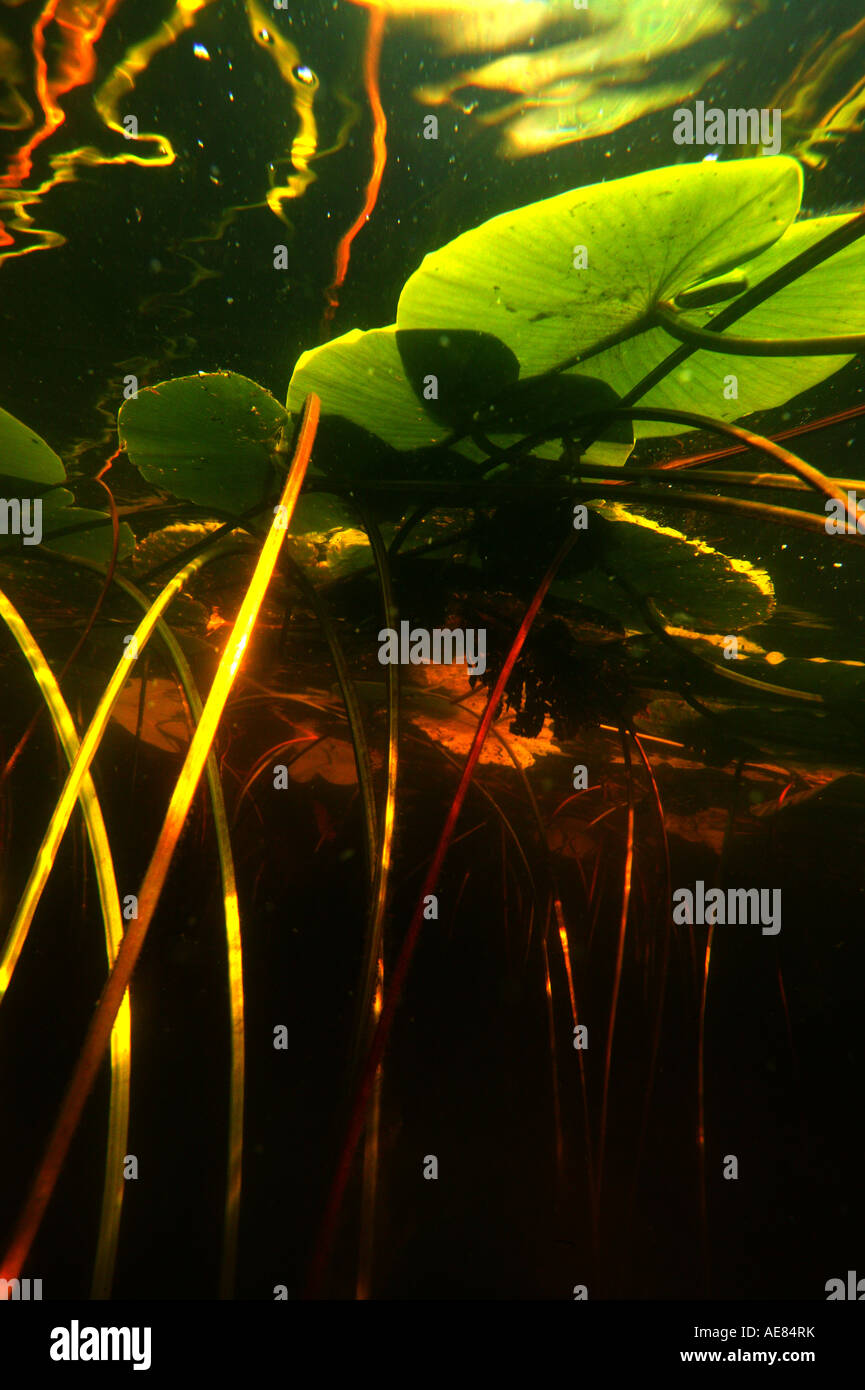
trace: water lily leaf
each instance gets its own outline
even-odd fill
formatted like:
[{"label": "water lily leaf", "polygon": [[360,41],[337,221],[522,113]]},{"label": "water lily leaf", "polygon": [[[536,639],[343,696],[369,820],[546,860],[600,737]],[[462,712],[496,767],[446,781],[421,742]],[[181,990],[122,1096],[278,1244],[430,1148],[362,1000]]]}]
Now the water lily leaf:
[{"label": "water lily leaf", "polygon": [[66,478],[65,468],[59,457],[42,438],[22,422],[4,410],[0,409],[0,476],[25,479],[33,483],[50,484],[61,482]]},{"label": "water lily leaf", "polygon": [[788,657],[779,652],[769,652],[763,661],[748,661],[740,663],[743,674],[757,677],[766,683],[817,694],[828,700],[855,700],[865,709],[865,663],[858,659],[834,660],[819,657],[801,658],[794,656]]},{"label": "water lily leaf", "polygon": [[443,441],[453,431],[435,420],[424,407],[409,381],[397,346],[395,325],[366,332],[354,330],[319,347],[303,353],[296,364],[289,386],[286,408],[293,414],[299,413],[307,392],[314,391],[321,399],[322,416],[340,416],[384,440],[395,449],[417,449]]},{"label": "water lily leaf", "polygon": [[[286,406],[293,415],[300,412],[307,392],[315,391],[321,399],[323,417],[340,418],[385,441],[395,451],[417,450],[443,443],[454,431],[445,418],[449,400],[454,409],[453,419],[469,426],[461,413],[463,403],[475,403],[506,380],[515,379],[514,355],[490,335],[461,330],[453,334],[422,330],[405,337],[394,326],[365,332],[355,330],[301,355],[290,381]],[[620,423],[592,446],[585,456],[595,463],[624,463],[634,445],[627,423]],[[470,351],[465,383],[460,380],[462,348],[479,341],[485,344],[486,368],[482,390],[473,390],[474,372]],[[424,344],[433,356],[438,345],[444,392],[439,382],[439,402],[423,401],[423,381],[430,358],[425,355]],[[457,443],[455,450],[474,462],[481,462],[486,455],[468,438]],[[509,447],[530,431],[521,428],[519,434],[490,431],[491,440],[499,448]],[[561,452],[560,443],[549,442],[533,449],[537,456],[556,460]],[[400,338],[413,358],[412,370],[420,390],[415,391],[400,354]],[[438,340],[459,336],[459,348],[449,364]],[[521,424],[537,427],[538,420],[527,411]],[[608,387],[601,385],[606,392],[600,405],[614,401]],[[550,386],[551,393],[567,393],[571,388]],[[445,415],[433,416],[434,407],[444,406]],[[378,457],[378,467],[387,469],[387,463]]]},{"label": "water lily leaf", "polygon": [[139,471],[149,481],[181,498],[234,515],[264,503],[274,490],[276,477],[271,455],[288,418],[282,407],[263,387],[236,373],[220,372],[173,379],[141,391],[122,406],[117,421],[121,444]]},{"label": "water lily leaf", "polygon": [[[580,413],[618,405],[620,399],[607,383],[586,375],[567,373],[548,376],[523,378],[475,414],[474,421],[487,434],[511,433],[518,437],[528,436],[540,427],[574,434],[573,421]],[[626,419],[613,421],[603,437],[629,446],[633,446],[633,429]]]},{"label": "water lily leaf", "polygon": [[592,503],[588,510],[588,530],[598,514],[604,526],[604,570],[597,568],[582,572],[577,579],[552,586],[551,592],[588,605],[616,618],[630,631],[650,631],[645,611],[632,593],[651,600],[662,621],[669,627],[722,634],[734,633],[766,620],[774,608],[774,593],[769,574],[746,561],[726,556],[701,540],[690,538],[664,523],[654,511],[614,502]]},{"label": "water lily leaf", "polygon": [[[5,553],[35,551],[39,545],[63,554],[80,557],[102,564],[110,560],[113,544],[112,528],[104,512],[74,507],[74,496],[69,490],[55,486],[66,479],[65,468],[60,458],[40,436],[8,412],[0,410],[0,476],[38,485],[35,496],[26,496],[28,489],[24,487],[16,500],[27,505],[27,511],[21,515],[21,534],[0,535],[0,545]],[[127,524],[120,524],[118,558],[124,558],[134,549],[135,537]],[[87,527],[53,539],[52,534],[80,526]],[[52,490],[42,495],[44,485],[52,485]],[[15,494],[8,489],[10,503]]]},{"label": "water lily leaf", "polygon": [[[640,331],[654,305],[709,277],[718,276],[770,247],[794,221],[801,200],[802,174],[795,160],[783,156],[675,166],[570,191],[494,218],[428,255],[403,288],[397,311],[398,329],[481,329],[498,337],[519,359],[522,376],[536,376],[614,336]],[[622,385],[597,369],[593,358],[591,374],[605,377],[621,395]]]},{"label": "water lily leaf", "polygon": [[[113,530],[106,512],[72,506],[73,494],[66,489],[56,489],[42,499],[42,546],[65,555],[84,558],[99,564],[107,564],[111,558],[113,547]],[[135,537],[128,524],[120,522],[117,558],[123,560],[134,551]]]},{"label": "water lily leaf", "polygon": [[520,374],[520,365],[514,354],[492,334],[466,329],[450,330],[445,327],[437,330],[397,330],[396,343],[406,374],[416,395],[423,400],[433,418],[460,432],[469,428],[476,410],[516,383]]},{"label": "water lily leaf", "polygon": [[[850,355],[820,356],[749,357],[697,350],[641,399],[641,405],[701,411],[731,422],[756,411],[778,407],[832,375],[852,359]],[[865,303],[855,290],[865,278],[865,237],[842,249],[733,323],[728,332],[744,338],[795,338],[865,333]],[[674,350],[675,341],[661,329],[654,329],[592,358],[592,371],[621,393],[628,390]],[[749,287],[758,285],[769,275],[849,219],[840,215],[795,222],[774,245],[751,261],[743,271]],[[687,427],[670,423],[635,421],[637,438],[685,433]],[[719,310],[715,307],[685,314],[686,320],[702,328]],[[735,376],[736,396],[731,400],[726,385]]]}]

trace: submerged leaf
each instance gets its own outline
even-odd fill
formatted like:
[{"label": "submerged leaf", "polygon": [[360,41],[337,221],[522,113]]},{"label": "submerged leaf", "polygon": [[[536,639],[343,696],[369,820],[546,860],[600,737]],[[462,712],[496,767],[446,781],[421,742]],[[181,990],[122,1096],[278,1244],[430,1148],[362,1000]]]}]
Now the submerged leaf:
[{"label": "submerged leaf", "polygon": [[[18,503],[28,503],[28,526],[20,534],[0,535],[0,547],[6,553],[34,550],[40,545],[52,551],[102,564],[109,563],[113,548],[113,533],[107,514],[96,510],[73,507],[73,492],[55,485],[66,480],[66,471],[60,458],[40,436],[8,412],[0,410],[0,476],[38,485],[33,497],[17,497]],[[136,542],[128,525],[120,524],[117,556],[122,559],[132,551]],[[70,533],[54,537],[54,533],[66,532]],[[43,493],[46,484],[52,489]]]},{"label": "submerged leaf", "polygon": [[287,418],[285,411],[265,389],[237,373],[221,372],[173,379],[141,391],[122,406],[117,420],[121,444],[145,479],[186,500],[236,515],[265,502],[275,488],[274,451]]},{"label": "submerged leaf", "polygon": [[21,421],[4,410],[0,408],[0,475],[42,484],[52,484],[64,481],[66,474],[63,464],[58,456],[43,439]]},{"label": "submerged leaf", "polygon": [[[113,533],[109,518],[105,513],[92,509],[72,506],[73,494],[65,489],[57,489],[43,498],[43,547],[73,557],[80,557],[101,564],[108,564],[113,548]],[[135,548],[135,537],[128,524],[120,522],[117,557],[123,561]],[[87,526],[87,529],[70,529]],[[61,535],[56,533],[69,531]]]},{"label": "submerged leaf", "polygon": [[599,514],[604,526],[604,567],[582,572],[577,580],[553,583],[551,591],[597,609],[617,619],[630,630],[651,630],[642,600],[650,600],[664,624],[715,633],[735,633],[767,619],[774,608],[774,590],[768,574],[747,561],[728,557],[701,540],[689,538],[661,521],[660,514],[614,501],[590,505],[588,527],[591,532],[594,514]]}]

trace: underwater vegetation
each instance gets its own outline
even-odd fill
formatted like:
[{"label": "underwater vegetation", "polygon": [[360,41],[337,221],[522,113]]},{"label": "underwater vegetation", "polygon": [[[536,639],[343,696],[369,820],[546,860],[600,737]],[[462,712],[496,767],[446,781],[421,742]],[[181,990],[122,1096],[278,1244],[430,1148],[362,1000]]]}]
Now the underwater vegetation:
[{"label": "underwater vegetation", "polygon": [[[728,1295],[738,1267],[725,1233],[737,1219],[718,1175],[745,1117],[772,1148],[774,1106],[786,1169],[763,1176],[748,1210],[761,1209],[771,1183],[790,1207],[815,1150],[786,1134],[803,1072],[784,961],[800,1000],[808,936],[786,888],[806,842],[843,863],[861,853],[863,654],[856,627],[827,630],[778,604],[772,568],[727,552],[736,526],[811,539],[859,566],[865,481],[827,474],[783,443],[736,422],[801,401],[863,350],[863,214],[801,219],[801,165],[782,156],[669,167],[560,193],[485,221],[427,256],[402,287],[394,323],[313,345],[297,359],[283,404],[239,373],[197,373],[137,389],[117,412],[117,452],[80,499],[62,461],[28,424],[0,411],[4,488],[40,502],[39,545],[10,534],[0,540],[7,715],[2,780],[4,924],[0,995],[4,1050],[39,1058],[43,1082],[6,1093],[4,1123],[26,1133],[6,1183],[3,1277],[13,1278],[39,1254],[76,1287],[92,1258],[92,1296],[151,1287],[225,1296],[569,1295],[574,1283],[599,1296]],[[672,918],[677,884],[775,886],[785,879],[783,930],[725,936],[723,923]],[[485,632],[484,661],[382,663],[381,636],[406,624],[418,632]],[[53,996],[73,1049],[67,1056],[26,1006],[48,968],[82,987]],[[732,1030],[758,1057],[736,1112],[727,1089]],[[431,1173],[459,1161],[464,1178],[444,1214],[424,1208]],[[153,1135],[163,1135],[167,1173],[157,1210],[136,1173],[158,1163]],[[194,1208],[203,1236],[148,1255]],[[659,1225],[680,1225],[676,1250],[658,1255]],[[837,890],[845,913],[860,892],[853,878]],[[75,1255],[51,1256],[51,1222]],[[725,1012],[736,976],[742,1015]],[[815,891],[800,861],[800,898]],[[723,470],[711,448],[738,456]],[[683,455],[688,432],[705,452]]]}]

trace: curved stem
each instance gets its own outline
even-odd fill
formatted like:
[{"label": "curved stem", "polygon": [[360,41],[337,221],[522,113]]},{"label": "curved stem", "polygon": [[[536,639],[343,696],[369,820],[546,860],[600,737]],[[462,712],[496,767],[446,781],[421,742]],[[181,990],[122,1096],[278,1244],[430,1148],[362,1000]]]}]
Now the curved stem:
[{"label": "curved stem", "polygon": [[422,927],[427,896],[437,891],[440,873],[460,815],[476,765],[508,681],[551,583],[576,541],[575,531],[558,550],[527,609],[494,684],[471,744],[460,782],[431,861],[410,923],[392,973],[390,986],[383,1000],[382,1009],[354,1101],[336,1171],[332,1181],[311,1264],[306,1297],[316,1297],[320,1289],[359,1140],[365,1126],[376,1075],[384,1055],[397,1007]]},{"label": "curved stem", "polygon": [[[2,1278],[15,1278],[28,1254],[55,1187],[86,1102],[97,1078],[120,1005],[143,947],[179,839],[222,714],[255,622],[285,534],[276,524],[270,530],[239,611],[166,812],[164,823],[138,895],[139,917],[130,922],[97,1005],[53,1129],[3,1261]],[[288,526],[306,472],[319,419],[320,401],[312,392],[306,398],[295,458],[280,501]],[[191,566],[165,591],[171,596]],[[161,614],[151,606],[151,627]]]},{"label": "curved stem", "polygon": [[855,354],[865,350],[865,335],[833,336],[805,339],[752,339],[723,334],[713,329],[701,328],[687,321],[670,301],[662,301],[655,306],[654,315],[658,325],[680,341],[696,348],[725,354],[768,357],[795,356],[813,356]]},{"label": "curved stem", "polygon": [[[677,491],[675,487],[648,488],[638,481],[620,483],[615,490],[615,495],[639,503],[671,505],[698,511],[713,511],[786,524],[805,530],[825,533],[825,520],[820,515],[791,508],[687,490]],[[536,498],[540,493],[563,499],[584,498],[590,501],[603,495],[599,483],[608,479],[599,479],[598,483],[514,484],[483,483],[447,484],[448,494],[442,497],[442,485],[419,480],[416,485],[418,491],[434,491],[437,497],[459,504],[469,505],[470,499],[480,498],[490,503],[503,500],[517,500],[522,496]],[[401,483],[364,483],[364,490],[387,492],[405,486]],[[422,549],[424,554],[451,543],[451,536]]]},{"label": "curved stem", "polygon": [[[865,210],[854,216],[816,243],[807,248],[739,297],[712,320],[712,329],[718,332],[735,322],[776,293],[865,234]],[[622,405],[629,405],[641,399],[644,395],[685,361],[698,349],[692,345],[683,343],[647,373],[623,398]],[[598,435],[590,433],[579,441],[581,450],[586,450]]]},{"label": "curved stem", "polygon": [[[605,422],[624,418],[678,423],[721,434],[751,447],[783,465],[828,499],[840,502],[855,532],[860,516],[865,527],[865,512],[861,512],[854,503],[850,503],[847,495],[818,470],[776,442],[739,426],[694,412],[665,408],[633,407],[622,403],[618,407],[579,413],[574,417],[573,424],[595,421]],[[556,426],[552,436],[549,431],[540,432],[508,451],[510,455],[550,437],[558,437],[562,426]]]}]

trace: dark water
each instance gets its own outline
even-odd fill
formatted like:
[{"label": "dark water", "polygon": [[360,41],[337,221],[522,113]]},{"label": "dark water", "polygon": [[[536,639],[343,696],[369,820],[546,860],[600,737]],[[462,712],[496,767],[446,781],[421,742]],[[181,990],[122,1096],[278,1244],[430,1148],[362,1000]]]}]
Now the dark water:
[{"label": "dark water", "polygon": [[[371,1295],[378,1298],[569,1299],[578,1283],[594,1298],[824,1298],[825,1282],[862,1262],[861,1146],[864,685],[852,678],[818,715],[729,694],[660,647],[635,658],[613,623],[607,647],[539,625],[529,676],[552,704],[557,753],[528,769],[538,815],[511,764],[483,765],[478,778],[498,806],[471,791],[437,889],[441,918],[425,925],[385,1056]],[[34,226],[59,233],[63,244],[1,261],[2,407],[40,433],[64,460],[80,505],[105,506],[94,477],[116,446],[115,419],[127,373],[143,386],[198,372],[237,371],[283,399],[297,355],[318,343],[336,243],[358,213],[370,170],[370,125],[360,69],[368,15],[350,3],[303,4],[271,18],[318,77],[319,147],[335,144],[347,96],[362,108],[346,147],[315,162],[317,180],[287,206],[291,231],[260,206],[217,228],[224,209],[263,200],[269,162],[286,155],[297,127],[287,84],[251,34],[243,4],[214,3],[153,62],[123,106],[170,140],[177,158],[165,168],[91,164],[29,206]],[[321,626],[284,571],[277,575],[244,673],[258,682],[227,715],[218,742],[237,870],[243,930],[248,1072],[237,1297],[302,1293],[355,1088],[351,1043],[367,894],[357,786],[317,763],[282,793],[239,794],[261,759],[306,728],[351,750]],[[220,886],[210,812],[196,800],[134,981],[130,1152],[139,1157],[139,1179],[126,1185],[114,1297],[214,1298],[217,1294],[224,1204],[229,1049]],[[400,289],[425,254],[495,214],[579,186],[680,162],[668,108],[602,136],[510,162],[495,153],[499,131],[444,105],[438,141],[423,141],[414,87],[454,65],[410,26],[385,33],[380,76],[389,151],[378,203],[353,248],[331,335],[392,322]],[[2,1238],[19,1211],[105,976],[101,922],[87,840],[73,817],[1,1014]],[[768,624],[745,635],[788,658],[864,661],[861,544],[728,514],[668,508],[664,522],[770,572],[778,608]],[[494,670],[560,541],[541,501],[529,495],[516,509],[462,519],[485,530],[484,565],[470,569],[459,546],[393,564],[399,611],[421,625],[487,627]],[[426,734],[403,703],[394,859],[385,931],[386,981],[404,937],[466,753]],[[720,107],[765,105],[822,35],[839,36],[861,18],[854,5],[771,5],[698,47],[700,62],[727,61],[700,95]],[[94,768],[122,894],[142,880],[181,761],[130,719],[111,723]],[[26,1270],[44,1279],[47,1297],[88,1296],[98,1227],[108,1090],[106,1070],[90,1102]],[[63,762],[43,715],[3,788],[1,923],[10,921],[60,787]],[[782,889],[783,930],[772,937],[749,925],[716,928],[709,969],[704,1041],[705,1173],[697,1149],[700,1008],[706,929],[669,928],[669,887],[696,883]],[[171,7],[124,0],[96,46],[97,74],[60,98],[65,122],[36,150],[26,189],[51,176],[51,155],[91,143],[115,157],[127,148],[93,113],[92,90]],[[30,556],[26,567],[4,566],[6,585],[59,672],[98,596],[97,580]],[[378,582],[369,571],[328,593],[354,679],[377,684],[363,704],[381,799],[386,738]],[[855,361],[803,396],[747,422],[765,436],[863,404],[862,361]],[[862,204],[863,135],[854,131],[806,181],[804,204],[813,214]],[[114,595],[61,686],[81,730],[112,668],[99,637],[131,619]],[[630,803],[634,808],[632,892],[617,1008],[595,1239],[591,1219]],[[812,465],[841,478],[861,472],[861,416],[789,441]],[[3,642],[3,762],[37,710],[32,677],[10,639]],[[357,1159],[322,1293],[354,1298],[361,1199]],[[629,779],[617,728],[633,717],[640,732],[684,743],[678,755],[647,742],[669,835],[670,885],[654,795],[633,744]],[[558,898],[567,924],[581,1022],[590,1028],[584,1103],[555,914]],[[243,562],[192,589],[204,607],[232,619],[250,572]],[[597,800],[561,839],[550,835],[576,763],[587,764]],[[27,4],[0,15],[24,67],[21,92],[34,102],[28,35],[40,8]],[[130,507],[154,492],[122,456],[109,477],[118,504]],[[356,457],[338,432],[322,428],[316,461],[349,475]],[[187,649],[205,689],[225,630]],[[420,497],[367,500],[383,528],[411,513]],[[671,439],[640,444],[633,462],[651,464],[683,447]],[[548,937],[556,1052],[551,1058],[543,937]],[[819,497],[766,495],[766,500],[823,513]],[[723,704],[724,720],[701,719],[685,696]],[[695,58],[667,55],[663,78],[675,82]],[[756,815],[786,787],[813,795]],[[855,51],[828,108],[861,74]],[[287,270],[273,270],[274,243],[288,246]],[[378,456],[352,441],[368,477]],[[684,442],[685,453],[716,446],[702,434]],[[651,702],[664,696],[674,708],[674,728]],[[438,1180],[423,1179],[425,1155],[439,1158]],[[2,129],[8,159],[25,137]],[[738,1157],[738,1180],[722,1177],[726,1155]],[[288,1027],[287,1050],[271,1045],[279,1024]]]}]

